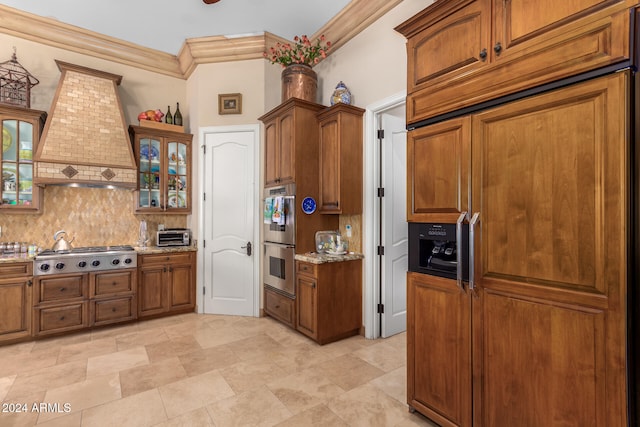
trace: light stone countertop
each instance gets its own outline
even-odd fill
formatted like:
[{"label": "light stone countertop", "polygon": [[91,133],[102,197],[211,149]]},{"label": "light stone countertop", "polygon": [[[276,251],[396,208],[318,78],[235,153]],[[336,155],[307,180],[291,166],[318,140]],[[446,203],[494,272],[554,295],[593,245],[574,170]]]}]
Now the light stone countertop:
[{"label": "light stone countertop", "polygon": [[[197,251],[197,247],[193,246],[170,246],[166,247],[150,246],[145,248],[133,246],[137,254],[157,254],[177,252],[186,252]],[[12,263],[33,261],[37,255],[28,255],[28,253],[8,253],[0,255],[0,263]]]},{"label": "light stone countertop", "polygon": [[349,261],[362,259],[364,258],[364,254],[352,252],[343,255],[339,255],[321,254],[314,252],[310,252],[303,254],[295,254],[295,260],[300,261],[316,264],[339,262]]},{"label": "light stone countertop", "polygon": [[33,261],[36,255],[28,255],[28,253],[9,253],[0,255],[0,263],[9,263],[26,262]]},{"label": "light stone countertop", "polygon": [[139,254],[160,254],[164,253],[185,252],[193,252],[197,251],[197,246],[165,246],[161,247],[155,246],[148,246],[144,248],[136,246],[134,246],[135,251]]}]

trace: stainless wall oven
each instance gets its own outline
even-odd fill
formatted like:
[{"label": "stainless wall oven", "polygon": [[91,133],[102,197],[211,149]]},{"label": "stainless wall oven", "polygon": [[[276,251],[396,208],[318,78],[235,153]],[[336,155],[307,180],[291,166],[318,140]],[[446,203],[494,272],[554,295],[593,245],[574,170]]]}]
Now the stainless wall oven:
[{"label": "stainless wall oven", "polygon": [[263,281],[264,285],[278,292],[294,298],[295,294],[294,260],[295,254],[295,183],[281,186],[266,188],[264,192],[263,207],[263,237],[264,241],[263,262]]},{"label": "stainless wall oven", "polygon": [[265,285],[286,294],[291,297],[295,295],[294,270],[294,266],[295,246],[291,245],[266,242],[264,244],[264,259],[263,257],[264,269],[263,280]]}]

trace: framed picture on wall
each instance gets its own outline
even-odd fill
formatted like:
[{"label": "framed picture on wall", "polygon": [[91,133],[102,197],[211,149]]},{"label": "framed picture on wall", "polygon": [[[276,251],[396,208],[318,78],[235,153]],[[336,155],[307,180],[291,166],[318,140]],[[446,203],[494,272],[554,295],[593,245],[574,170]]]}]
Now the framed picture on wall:
[{"label": "framed picture on wall", "polygon": [[242,94],[238,93],[233,93],[229,94],[218,94],[218,107],[220,115],[227,114],[241,114],[242,110]]}]

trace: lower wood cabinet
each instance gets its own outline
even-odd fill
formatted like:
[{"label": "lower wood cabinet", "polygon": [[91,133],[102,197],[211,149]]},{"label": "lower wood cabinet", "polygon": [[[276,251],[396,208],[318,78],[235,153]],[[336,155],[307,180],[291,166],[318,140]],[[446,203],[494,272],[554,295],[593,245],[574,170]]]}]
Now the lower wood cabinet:
[{"label": "lower wood cabinet", "polygon": [[195,252],[174,253],[138,255],[138,316],[142,318],[170,313],[194,311],[195,307],[195,276],[196,272],[195,261]]},{"label": "lower wood cabinet", "polygon": [[358,334],[362,325],[362,260],[357,260],[315,264],[296,260],[296,329],[321,344],[327,343]]},{"label": "lower wood cabinet", "polygon": [[32,262],[21,262],[17,263],[0,264],[0,342],[8,342],[25,338],[31,336],[31,324],[32,316],[31,307],[32,281]]},{"label": "lower wood cabinet", "polygon": [[407,402],[412,410],[416,409],[440,425],[459,426],[472,426],[471,385],[472,378],[471,341],[471,294],[458,289],[456,280],[412,272],[407,272]]},{"label": "lower wood cabinet", "polygon": [[89,273],[77,273],[50,277],[44,276],[35,278],[34,283],[33,306],[33,335],[38,336],[61,333],[85,328],[90,326],[89,315]]},{"label": "lower wood cabinet", "polygon": [[34,322],[33,335],[38,336],[67,332],[94,326],[99,326],[137,319],[136,293],[137,269],[133,268],[123,270],[89,273],[81,273],[50,277],[37,277],[35,281],[33,301],[33,310]]},{"label": "lower wood cabinet", "polygon": [[137,319],[137,301],[136,297],[137,285],[137,269],[127,269],[101,273],[92,273],[90,277],[90,322],[92,326],[99,326],[133,320]]},{"label": "lower wood cabinet", "polygon": [[264,288],[264,309],[265,313],[272,317],[293,328],[295,328],[295,300],[274,291],[266,287]]}]

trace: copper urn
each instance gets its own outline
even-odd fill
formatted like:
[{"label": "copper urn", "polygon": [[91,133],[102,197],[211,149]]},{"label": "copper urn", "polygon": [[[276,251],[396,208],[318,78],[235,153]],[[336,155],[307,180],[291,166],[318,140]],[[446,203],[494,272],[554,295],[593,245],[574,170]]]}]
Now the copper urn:
[{"label": "copper urn", "polygon": [[317,75],[310,66],[302,64],[291,64],[282,71],[282,102],[294,97],[312,102],[316,102],[317,90]]}]

